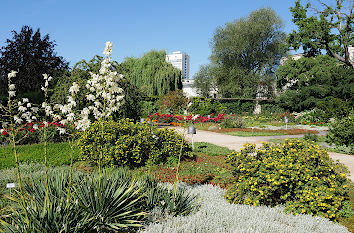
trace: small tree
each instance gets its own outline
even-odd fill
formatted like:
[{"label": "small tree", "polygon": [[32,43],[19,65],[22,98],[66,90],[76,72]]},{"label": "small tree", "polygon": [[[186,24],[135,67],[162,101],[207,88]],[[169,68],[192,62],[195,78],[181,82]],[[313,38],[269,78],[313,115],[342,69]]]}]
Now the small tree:
[{"label": "small tree", "polygon": [[52,75],[59,71],[68,69],[68,63],[61,57],[56,55],[54,50],[55,42],[51,41],[48,34],[42,37],[39,28],[35,32],[30,26],[23,26],[20,32],[12,31],[13,35],[13,39],[7,39],[6,43],[7,45],[2,47],[0,51],[0,76],[1,82],[6,85],[1,85],[0,94],[4,95],[7,91],[7,74],[12,70],[18,71],[18,74],[12,82],[16,85],[18,93],[29,92],[41,92],[41,85],[43,78],[42,74],[46,73],[47,74]]}]

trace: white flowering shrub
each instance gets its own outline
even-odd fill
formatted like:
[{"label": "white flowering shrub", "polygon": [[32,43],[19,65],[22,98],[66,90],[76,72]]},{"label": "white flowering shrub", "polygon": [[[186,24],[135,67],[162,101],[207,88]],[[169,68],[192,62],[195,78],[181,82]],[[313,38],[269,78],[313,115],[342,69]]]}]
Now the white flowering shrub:
[{"label": "white flowering shrub", "polygon": [[[229,204],[224,198],[224,190],[218,187],[214,187],[211,185],[201,185],[190,188],[193,194],[199,194],[201,198],[201,207],[198,212],[187,216],[157,218],[153,215],[153,219],[158,219],[161,221],[147,226],[139,232],[152,233],[206,233],[233,233],[250,232],[248,233],[261,232],[282,233],[287,232],[291,233],[295,232],[300,233],[312,233],[318,232],[345,233],[349,232],[345,227],[332,222],[327,219],[319,217],[314,217],[310,215],[297,215],[297,216],[285,214],[282,207],[271,208],[263,206],[256,206]],[[164,214],[153,213],[164,217]]]}]

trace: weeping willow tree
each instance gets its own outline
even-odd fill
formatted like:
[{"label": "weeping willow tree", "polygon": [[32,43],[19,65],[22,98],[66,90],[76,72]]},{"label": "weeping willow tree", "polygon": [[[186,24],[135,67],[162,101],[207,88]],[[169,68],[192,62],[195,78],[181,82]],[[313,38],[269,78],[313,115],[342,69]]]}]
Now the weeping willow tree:
[{"label": "weeping willow tree", "polygon": [[166,94],[171,91],[182,89],[181,71],[173,67],[172,65],[165,61],[166,52],[164,50],[158,51],[152,50],[140,58],[134,58],[130,57],[125,59],[125,61],[121,64],[122,68],[122,72],[126,78],[130,80],[133,84],[141,88],[144,93],[149,96],[160,96]]}]

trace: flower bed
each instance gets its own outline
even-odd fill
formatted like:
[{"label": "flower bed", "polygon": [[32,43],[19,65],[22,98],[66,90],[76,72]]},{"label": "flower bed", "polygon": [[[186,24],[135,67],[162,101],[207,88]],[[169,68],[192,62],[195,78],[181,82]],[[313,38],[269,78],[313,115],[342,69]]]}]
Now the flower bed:
[{"label": "flower bed", "polygon": [[250,128],[226,128],[222,129],[218,129],[214,132],[223,133],[227,133],[236,131],[245,132],[253,132],[272,133],[277,133],[286,135],[290,135],[309,134],[318,134],[319,132],[315,130],[297,129],[284,129],[274,130],[264,129],[260,129],[254,128],[256,129]]},{"label": "flower bed", "polygon": [[196,123],[204,123],[211,122],[218,123],[222,122],[223,119],[226,114],[221,114],[215,115],[211,114],[210,116],[206,116],[192,115],[188,115],[186,116],[182,115],[164,114],[156,113],[152,115],[147,116],[149,120],[154,121],[161,123],[169,123],[176,126],[181,126],[181,123],[185,122]]}]

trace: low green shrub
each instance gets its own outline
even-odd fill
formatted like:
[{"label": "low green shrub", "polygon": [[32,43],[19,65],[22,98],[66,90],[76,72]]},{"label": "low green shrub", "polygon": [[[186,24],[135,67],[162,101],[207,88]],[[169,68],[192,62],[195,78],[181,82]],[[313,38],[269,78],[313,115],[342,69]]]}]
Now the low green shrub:
[{"label": "low green shrub", "polygon": [[82,133],[78,143],[81,153],[81,159],[89,161],[97,164],[101,155],[101,163],[105,166],[123,166],[136,167],[143,166],[148,163],[155,164],[165,163],[169,161],[177,161],[181,151],[181,159],[193,156],[189,146],[178,133],[171,129],[159,129],[155,126],[145,123],[141,124],[139,123],[135,124],[130,119],[122,119],[117,122],[111,120],[97,121],[92,124],[89,129]]},{"label": "low green shrub", "polygon": [[354,116],[349,116],[340,120],[337,120],[330,124],[329,128],[329,132],[327,136],[328,141],[335,144],[339,146],[343,146],[354,147]]},{"label": "low green shrub", "polygon": [[324,123],[328,122],[330,118],[328,114],[326,114],[326,112],[320,109],[316,108],[313,109],[309,111],[305,111],[299,114],[296,118],[296,122],[300,124],[304,124],[315,123],[315,124]]},{"label": "low green shrub", "polygon": [[223,128],[245,128],[246,123],[244,119],[242,117],[238,116],[226,116],[228,117],[224,117],[222,123],[219,125]]},{"label": "low green shrub", "polygon": [[235,181],[234,185],[229,188],[225,196],[229,202],[241,204],[274,206],[281,205],[285,205],[285,211],[295,214],[300,214],[302,213],[322,216],[334,220],[338,220],[341,216],[341,211],[348,196],[350,182],[346,177],[347,170],[343,165],[334,162],[328,155],[326,151],[319,149],[318,145],[298,140],[286,140],[283,144],[275,145],[263,144],[262,147],[256,150],[254,145],[247,145],[239,152],[232,153],[227,157],[228,161],[232,165]]}]

